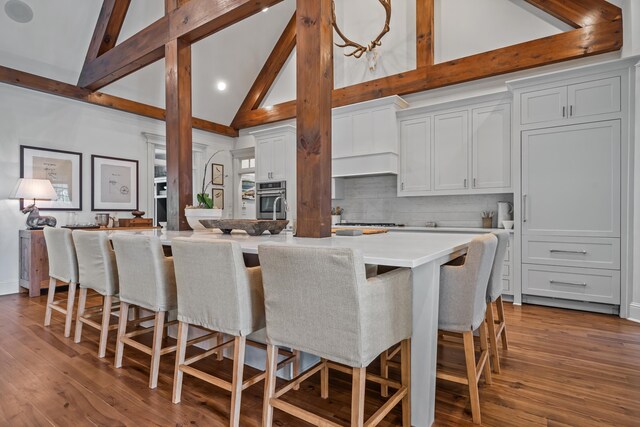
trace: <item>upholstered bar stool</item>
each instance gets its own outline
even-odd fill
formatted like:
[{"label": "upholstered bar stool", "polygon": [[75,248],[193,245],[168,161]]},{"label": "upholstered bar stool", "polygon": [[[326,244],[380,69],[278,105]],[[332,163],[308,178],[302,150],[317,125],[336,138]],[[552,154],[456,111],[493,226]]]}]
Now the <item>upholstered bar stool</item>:
[{"label": "upholstered bar stool", "polygon": [[[485,317],[487,287],[496,251],[497,239],[493,234],[486,234],[474,238],[470,244],[462,265],[445,265],[441,267],[439,310],[439,333],[454,334],[462,337],[465,358],[466,374],[462,375],[452,372],[445,371],[444,367],[439,363],[436,375],[439,379],[468,385],[470,395],[473,423],[481,424],[481,419],[478,384],[483,372],[485,376],[485,382],[491,385],[491,374]],[[474,338],[475,330],[479,331],[480,356],[477,364]],[[441,342],[444,337],[440,336]]]},{"label": "upholstered bar stool", "polygon": [[[499,231],[493,233],[498,240],[495,258],[491,272],[486,297],[486,320],[488,331],[493,371],[499,374],[501,370],[498,346],[498,341],[502,341],[503,350],[508,350],[508,344],[503,302],[502,298],[503,284],[502,280],[505,256],[508,248],[509,233],[505,231]],[[496,308],[497,316],[494,312],[494,303]]]},{"label": "upholstered bar stool", "polygon": [[[265,296],[267,341],[267,379],[265,385],[263,427],[272,426],[274,407],[316,425],[337,426],[335,422],[321,417],[281,399],[284,394],[316,373],[321,372],[321,398],[328,398],[329,368],[353,375],[351,419],[351,426],[365,426],[364,412],[365,380],[382,383],[398,391],[365,423],[374,427],[398,404],[402,402],[403,426],[411,426],[410,393],[410,339],[412,331],[412,303],[411,272],[407,269],[399,269],[367,279],[363,258],[359,251],[343,248],[294,247],[276,245],[259,245],[259,251]],[[289,347],[322,357],[321,362],[276,391],[277,347]],[[395,382],[367,372],[367,366],[384,351],[401,342],[401,382]]]},{"label": "upholstered bar stool", "polygon": [[[151,361],[149,387],[153,389],[157,387],[160,359],[162,355],[176,351],[176,346],[161,347],[165,328],[178,322],[165,322],[166,313],[177,308],[175,276],[172,257],[165,257],[160,239],[137,235],[113,235],[112,241],[115,250],[119,279],[120,314],[115,359],[115,366],[120,369],[123,360],[124,346],[128,345],[151,356]],[[151,311],[154,315],[136,319],[131,322],[127,321],[130,305]],[[134,339],[135,337],[153,332],[153,342],[151,348]],[[138,326],[142,323],[151,320],[155,321],[153,327],[127,332],[128,326]]]},{"label": "upholstered bar stool", "polygon": [[[64,337],[70,337],[71,330],[76,289],[79,280],[78,267],[75,248],[73,242],[71,230],[59,228],[45,227],[44,233],[49,262],[49,272],[50,280],[48,294],[47,305],[45,315],[44,326],[50,325],[53,310],[61,312],[65,317]],[[58,280],[68,284],[67,300],[55,300],[56,285]],[[66,308],[62,305],[66,302]]]},{"label": "upholstered bar stool", "polygon": [[[114,251],[110,243],[106,231],[88,231],[74,230],[73,239],[76,249],[80,279],[77,317],[74,341],[80,344],[84,323],[98,330],[100,334],[98,354],[99,358],[105,357],[109,331],[117,329],[117,324],[110,325],[114,299],[118,292],[118,275]],[[102,296],[102,305],[86,308],[87,294],[90,289]],[[92,319],[96,316],[102,318],[99,323]]]},{"label": "upholstered bar stool", "polygon": [[[264,379],[264,371],[243,381],[243,371],[246,345],[251,342],[246,337],[265,327],[264,302],[261,271],[260,267],[246,268],[240,246],[237,242],[204,240],[177,238],[172,241],[172,250],[174,258],[177,284],[179,333],[174,382],[173,403],[180,403],[183,375],[188,374],[231,392],[230,426],[235,427],[240,425],[241,392]],[[218,353],[222,354],[222,348],[233,345],[233,373],[231,383],[190,366],[193,363]],[[230,341],[222,343],[206,352],[185,359],[188,332],[192,326],[233,337]],[[293,354],[288,351],[288,357],[280,366],[293,361]]]}]

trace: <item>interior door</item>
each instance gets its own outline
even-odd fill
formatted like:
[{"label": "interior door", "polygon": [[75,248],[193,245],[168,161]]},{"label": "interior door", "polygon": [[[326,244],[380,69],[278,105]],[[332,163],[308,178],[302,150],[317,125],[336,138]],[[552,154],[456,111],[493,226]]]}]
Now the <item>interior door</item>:
[{"label": "interior door", "polygon": [[621,162],[620,153],[621,137],[619,120],[526,131],[522,133],[522,160],[523,234],[604,237],[620,237],[620,174]]},{"label": "interior door", "polygon": [[509,103],[495,106],[478,108],[472,110],[472,156],[473,180],[472,187],[478,189],[506,189],[511,187],[511,107]]},{"label": "interior door", "polygon": [[437,115],[434,118],[434,154],[435,190],[463,190],[468,188],[468,111],[462,111],[447,114]]},{"label": "interior door", "polygon": [[401,149],[399,194],[403,195],[412,195],[412,193],[423,193],[431,190],[431,117],[423,117],[415,119],[407,120],[401,122],[400,127]]}]

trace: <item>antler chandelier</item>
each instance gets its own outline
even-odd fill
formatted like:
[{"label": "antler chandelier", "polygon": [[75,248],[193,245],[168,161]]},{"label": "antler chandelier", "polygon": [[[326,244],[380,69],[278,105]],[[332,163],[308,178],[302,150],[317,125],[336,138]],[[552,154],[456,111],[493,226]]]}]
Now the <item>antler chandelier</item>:
[{"label": "antler chandelier", "polygon": [[382,38],[390,31],[391,7],[391,0],[378,0],[385,10],[386,14],[386,18],[384,26],[382,30],[378,36],[366,46],[360,44],[349,39],[340,29],[337,24],[335,9],[335,1],[332,1],[332,20],[333,26],[338,36],[342,39],[344,43],[335,43],[336,46],[343,48],[349,47],[354,49],[352,52],[343,54],[348,57],[351,56],[359,58],[366,53],[373,53],[374,55],[373,64],[369,64],[372,71],[375,69],[375,59],[377,56],[376,48],[380,46]]}]

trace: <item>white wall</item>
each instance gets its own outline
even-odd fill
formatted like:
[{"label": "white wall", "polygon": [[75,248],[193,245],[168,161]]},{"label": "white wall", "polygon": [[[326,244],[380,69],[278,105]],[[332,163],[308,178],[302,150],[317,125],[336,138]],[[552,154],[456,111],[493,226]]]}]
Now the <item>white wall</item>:
[{"label": "white wall", "polygon": [[631,306],[629,312],[629,317],[634,320],[640,322],[640,62],[636,67],[635,94],[635,144],[631,144],[634,151],[634,202],[632,206],[634,207],[633,236],[633,284],[633,292]]},{"label": "white wall", "polygon": [[[19,145],[28,145],[79,152],[83,152],[83,210],[79,215],[79,221],[91,221],[95,215],[91,213],[90,164],[92,154],[104,155],[138,160],[140,177],[139,206],[150,214],[152,206],[147,206],[148,187],[145,182],[147,175],[147,145],[141,131],[164,135],[166,125],[162,122],[23,89],[0,83],[0,293],[17,292],[18,274],[18,230],[24,227],[25,217],[19,211],[19,201],[7,199],[19,176]],[[209,153],[218,148],[231,149],[233,139],[197,131],[194,134],[194,141],[207,144]],[[232,212],[231,180],[227,180],[228,186],[225,191],[227,206],[226,213]],[[59,224],[66,224],[67,213],[42,212],[56,216]],[[230,173],[232,167],[229,154],[225,153],[219,160],[224,160],[226,170]],[[119,217],[126,216],[119,212]]]}]

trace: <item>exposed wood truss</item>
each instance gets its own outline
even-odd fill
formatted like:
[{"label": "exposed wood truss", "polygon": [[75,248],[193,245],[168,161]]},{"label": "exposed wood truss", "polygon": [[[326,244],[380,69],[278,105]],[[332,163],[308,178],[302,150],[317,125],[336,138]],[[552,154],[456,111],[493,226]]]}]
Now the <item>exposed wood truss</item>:
[{"label": "exposed wood truss", "polygon": [[78,86],[93,90],[97,90],[164,57],[165,51],[165,46],[169,41],[179,39],[188,43],[193,43],[216,32],[259,12],[263,9],[278,3],[283,0],[228,0],[212,2],[211,0],[190,0],[176,9],[171,11],[155,22],[99,57],[85,65],[81,73]]},{"label": "exposed wood truss", "polygon": [[253,110],[259,108],[261,104],[293,50],[296,44],[296,14],[294,13],[284,30],[275,46],[240,107],[236,116],[230,126],[235,127],[236,120],[241,113]]},{"label": "exposed wood truss", "polygon": [[115,46],[130,4],[130,0],[104,0],[98,19],[88,50],[85,61],[85,65],[103,54]]},{"label": "exposed wood truss", "polygon": [[[418,67],[413,70],[339,89],[333,91],[332,106],[338,107],[392,95],[404,95],[551,64],[618,50],[622,47],[622,10],[604,0],[526,0],[531,4],[576,28],[567,32],[433,65],[433,0],[417,0]],[[296,117],[296,105],[295,100],[269,107],[239,112],[234,121],[234,127],[239,129],[290,119]]]},{"label": "exposed wood truss", "polygon": [[[67,98],[147,117],[163,121],[165,120],[165,109],[125,99],[99,92],[95,92],[62,82],[42,77],[5,67],[0,66],[0,83],[4,83],[49,94],[60,96]],[[192,124],[194,128],[230,137],[238,137],[238,131],[230,127],[198,118],[192,118]]]}]

